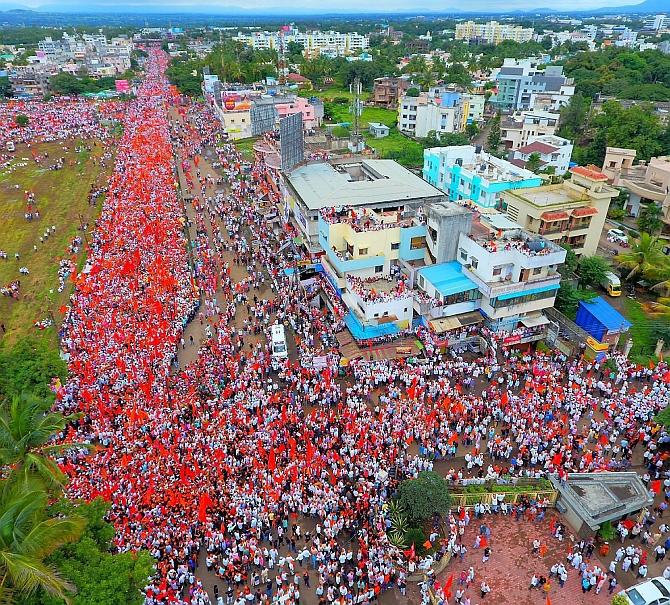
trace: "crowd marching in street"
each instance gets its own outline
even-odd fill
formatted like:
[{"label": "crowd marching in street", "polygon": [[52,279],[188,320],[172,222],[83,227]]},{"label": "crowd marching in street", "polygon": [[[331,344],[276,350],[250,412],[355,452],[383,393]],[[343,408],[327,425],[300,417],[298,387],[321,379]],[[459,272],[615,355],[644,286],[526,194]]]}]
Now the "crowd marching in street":
[{"label": "crowd marching in street", "polygon": [[[505,356],[493,350],[473,360],[432,349],[421,362],[354,360],[341,378],[336,331],[342,328],[341,317],[310,305],[304,290],[285,270],[293,263],[280,252],[291,232],[274,228],[258,209],[262,199],[278,202],[260,160],[247,170],[234,146],[219,139],[214,118],[204,105],[182,98],[164,77],[168,56],[152,49],[138,94],[118,115],[124,127],[100,216],[88,244],[88,265],[79,275],[69,266],[76,288],[65,314],[61,342],[69,360],[70,380],[57,391],[56,407],[65,412],[81,411],[82,417],[63,439],[97,444],[96,452],[70,451],[58,461],[69,478],[68,497],[109,500],[117,550],[148,549],[156,559],[156,571],[144,590],[146,605],[300,603],[368,605],[390,590],[404,595],[414,562],[388,541],[386,505],[401,480],[440,463],[448,480],[458,485],[475,480],[564,477],[566,473],[606,469],[622,461],[641,460],[649,487],[663,499],[667,464],[661,445],[669,438],[652,420],[670,396],[670,371],[666,363],[640,367],[617,355],[609,366],[552,352]],[[475,515],[542,513],[542,503],[529,502],[520,509],[453,511],[445,520],[446,535],[431,536],[456,558],[463,547],[463,530]],[[584,565],[586,544],[545,574],[575,582],[586,579],[601,591],[619,571]],[[435,581],[437,599],[462,592],[457,602],[487,602],[492,580],[478,575],[475,582]],[[285,324],[297,351],[274,372],[266,334],[274,322]],[[48,140],[49,122],[72,115],[55,107],[44,128],[30,120],[31,140]],[[78,136],[87,137],[87,111],[77,111]],[[218,578],[212,594],[202,582],[204,570]],[[480,539],[477,545],[486,561],[488,544]],[[325,356],[325,364],[304,363]]]}]

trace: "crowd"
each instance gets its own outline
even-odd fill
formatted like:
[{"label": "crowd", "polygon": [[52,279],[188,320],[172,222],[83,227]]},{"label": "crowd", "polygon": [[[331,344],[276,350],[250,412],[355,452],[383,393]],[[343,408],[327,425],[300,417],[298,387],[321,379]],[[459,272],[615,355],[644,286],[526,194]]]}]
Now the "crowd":
[{"label": "crowd", "polygon": [[[218,576],[215,603],[298,605],[308,593],[320,603],[370,604],[386,589],[406,590],[407,557],[387,540],[385,506],[399,483],[429,466],[428,453],[448,458],[450,480],[536,477],[597,469],[642,450],[653,482],[663,472],[665,459],[658,442],[667,439],[652,419],[668,400],[667,364],[640,368],[617,355],[615,372],[593,362],[552,353],[515,356],[502,366],[492,353],[474,361],[435,354],[421,363],[352,361],[346,380],[337,380],[338,360],[335,330],[342,327],[341,318],[309,304],[303,288],[286,270],[293,262],[280,252],[290,234],[273,228],[256,209],[261,197],[275,195],[256,180],[267,172],[260,165],[247,172],[232,144],[218,143],[213,117],[200,105],[179,99],[164,78],[167,55],[153,50],[147,62],[146,79],[126,112],[114,172],[92,240],[89,271],[73,277],[77,286],[68,311],[63,341],[69,357],[70,381],[58,391],[57,407],[84,412],[75,429],[77,440],[98,444],[96,453],[70,452],[58,461],[70,477],[69,496],[110,500],[118,550],[148,549],[156,558],[156,573],[145,589],[147,605],[213,602],[199,576],[202,564]],[[273,322],[283,322],[294,336],[296,352],[274,372],[266,336]],[[184,362],[189,321],[202,325],[203,339],[193,360]],[[448,543],[455,549],[459,522],[453,515]],[[484,579],[476,585],[483,599],[491,588]],[[216,153],[211,170],[200,158]],[[178,181],[187,203],[186,214],[178,195]],[[326,361],[305,366],[293,359]],[[417,443],[427,455],[413,453]]]}]

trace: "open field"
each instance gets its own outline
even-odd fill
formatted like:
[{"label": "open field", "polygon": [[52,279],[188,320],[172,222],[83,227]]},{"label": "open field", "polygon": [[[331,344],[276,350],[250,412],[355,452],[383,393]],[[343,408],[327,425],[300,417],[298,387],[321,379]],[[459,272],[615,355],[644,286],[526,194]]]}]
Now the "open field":
[{"label": "open field", "polygon": [[[298,94],[306,98],[313,97],[321,98],[324,102],[328,101],[332,101],[336,98],[341,97],[350,100],[353,98],[353,94],[347,89],[333,87],[322,90],[301,90]],[[362,100],[365,101],[371,96],[371,92],[364,91],[361,95]]]},{"label": "open field", "polygon": [[248,138],[240,139],[233,141],[233,142],[238,150],[246,160],[251,161],[253,160],[254,156],[253,146],[257,139],[257,137],[250,137]]},{"label": "open field", "polygon": [[[383,108],[373,107],[364,107],[361,116],[361,126],[366,129],[370,122],[382,123],[390,127],[395,126],[397,119],[397,112]],[[351,113],[349,104],[345,103],[328,103],[325,107],[330,118],[324,121],[337,123],[346,122],[352,122],[353,117]]]},{"label": "open field", "polygon": [[[59,293],[58,269],[60,260],[73,257],[68,248],[74,237],[81,232],[80,227],[81,222],[92,225],[99,212],[101,201],[95,206],[89,206],[88,195],[92,184],[102,185],[108,169],[101,168],[97,160],[103,153],[102,144],[89,142],[90,150],[75,151],[75,142],[36,144],[32,149],[37,155],[48,151],[49,157],[36,164],[26,147],[19,147],[11,164],[0,171],[0,214],[3,218],[0,233],[0,249],[7,253],[7,260],[0,259],[0,285],[4,287],[14,280],[20,280],[19,300],[0,295],[0,322],[4,324],[7,333],[0,335],[3,345],[12,345],[22,337],[39,334],[40,330],[33,325],[35,321],[47,319],[51,309],[58,322],[61,316],[58,310],[61,305],[66,304],[72,289],[72,282],[66,279],[64,291]],[[25,219],[26,205],[24,191],[33,191],[40,218],[30,222]],[[59,170],[51,170],[47,167],[54,164],[59,157],[65,157],[65,166]],[[57,230],[41,243],[40,238],[51,225]],[[73,261],[80,269],[85,259],[81,251]],[[42,332],[55,340],[55,330],[51,328]],[[29,276],[18,273],[20,267],[28,267]],[[18,251],[20,259],[14,259]]]},{"label": "open field", "polygon": [[401,134],[396,128],[392,128],[388,137],[378,139],[368,134],[363,135],[367,145],[376,151],[379,157],[395,159],[400,163],[407,167],[420,167],[423,163],[423,147],[420,143]]}]

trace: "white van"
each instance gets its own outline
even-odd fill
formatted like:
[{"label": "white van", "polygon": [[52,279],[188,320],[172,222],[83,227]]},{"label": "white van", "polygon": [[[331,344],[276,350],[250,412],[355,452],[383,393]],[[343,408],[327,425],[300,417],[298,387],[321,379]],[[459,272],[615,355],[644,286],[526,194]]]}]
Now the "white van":
[{"label": "white van", "polygon": [[275,324],[271,326],[271,352],[273,369],[278,369],[280,363],[284,360],[288,358],[288,352],[285,334],[284,326],[280,324]]}]

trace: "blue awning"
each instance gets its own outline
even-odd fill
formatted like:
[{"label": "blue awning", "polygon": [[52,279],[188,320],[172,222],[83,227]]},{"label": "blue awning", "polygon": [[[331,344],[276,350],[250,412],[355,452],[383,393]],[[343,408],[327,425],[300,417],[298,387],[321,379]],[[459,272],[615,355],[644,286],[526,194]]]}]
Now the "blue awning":
[{"label": "blue awning", "polygon": [[427,281],[433,286],[438,293],[444,296],[448,296],[466,291],[478,289],[477,284],[462,273],[462,265],[457,261],[451,261],[449,262],[437,264],[422,268],[417,272]]}]

